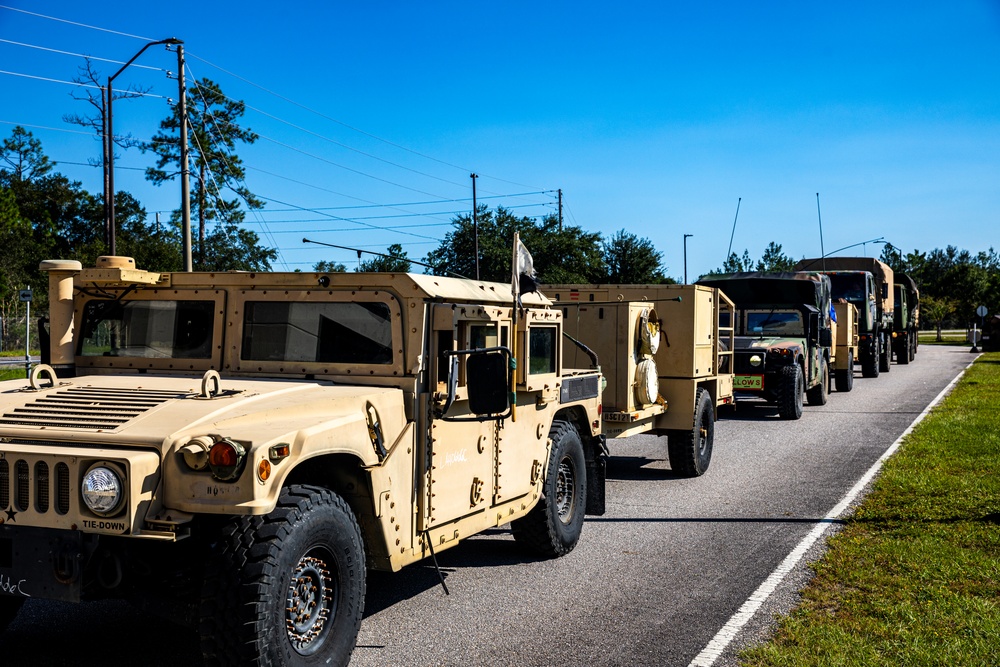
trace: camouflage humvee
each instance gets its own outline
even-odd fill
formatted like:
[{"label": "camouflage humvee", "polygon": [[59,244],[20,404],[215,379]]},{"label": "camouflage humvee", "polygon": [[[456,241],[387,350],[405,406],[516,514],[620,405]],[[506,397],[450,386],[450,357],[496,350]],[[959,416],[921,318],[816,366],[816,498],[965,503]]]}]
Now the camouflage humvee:
[{"label": "camouflage humvee", "polygon": [[543,297],[529,294],[515,312],[509,285],[413,274],[232,273],[155,273],[138,270],[128,258],[102,257],[94,270],[67,260],[42,262],[50,278],[49,358],[24,381],[0,382],[0,594],[0,630],[6,627],[26,598],[78,601],[122,597],[196,626],[208,664],[347,664],[362,616],[367,568],[395,571],[488,528],[510,523],[515,540],[546,556],[564,555],[578,543],[585,513],[602,513],[606,446],[600,428],[600,372],[562,367],[562,314]]},{"label": "camouflage humvee", "polygon": [[831,323],[830,281],[825,276],[803,273],[766,273],[746,272],[702,278],[697,284],[718,288],[735,302],[737,320],[733,325],[736,331],[734,391],[743,396],[759,397],[777,406],[782,419],[798,419],[802,416],[803,398],[807,398],[810,405],[824,405],[827,400],[835,351]]}]

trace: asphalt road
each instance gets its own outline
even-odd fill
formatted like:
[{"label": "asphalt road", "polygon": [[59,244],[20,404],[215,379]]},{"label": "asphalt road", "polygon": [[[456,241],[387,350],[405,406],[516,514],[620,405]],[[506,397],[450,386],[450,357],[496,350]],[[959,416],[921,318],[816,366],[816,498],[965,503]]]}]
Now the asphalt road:
[{"label": "asphalt road", "polygon": [[[494,530],[437,555],[451,593],[446,597],[430,564],[417,564],[395,574],[370,573],[365,615],[351,667],[398,665],[576,666],[581,665],[687,665],[795,546],[823,518],[940,391],[973,359],[966,347],[921,347],[915,362],[872,380],[857,376],[852,393],[832,393],[826,407],[806,407],[801,421],[781,421],[769,406],[747,402],[717,423],[714,459],[706,476],[681,480],[670,472],[663,445],[656,438],[641,436],[611,443],[607,515],[588,518],[580,543],[569,556],[548,562],[524,555],[505,528]],[[0,640],[0,665],[198,665],[197,640],[175,626],[116,602],[75,606],[31,600]],[[789,609],[809,575],[804,563],[793,572],[716,664],[731,666],[735,649],[766,635],[774,614]],[[821,556],[821,542],[806,558]]]}]

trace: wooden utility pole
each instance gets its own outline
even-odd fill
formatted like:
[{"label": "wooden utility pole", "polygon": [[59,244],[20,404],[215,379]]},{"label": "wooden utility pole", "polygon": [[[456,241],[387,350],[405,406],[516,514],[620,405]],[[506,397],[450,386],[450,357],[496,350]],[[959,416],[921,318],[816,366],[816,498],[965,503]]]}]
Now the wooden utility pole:
[{"label": "wooden utility pole", "polygon": [[476,280],[480,280],[480,268],[478,242],[478,225],[477,216],[476,185],[477,174],[473,173],[469,175],[472,180],[473,206],[473,212],[472,216],[474,229],[474,246],[475,258]]},{"label": "wooden utility pole", "polygon": [[563,213],[562,192],[561,187],[558,191],[558,214],[559,232],[562,233],[563,219]]}]

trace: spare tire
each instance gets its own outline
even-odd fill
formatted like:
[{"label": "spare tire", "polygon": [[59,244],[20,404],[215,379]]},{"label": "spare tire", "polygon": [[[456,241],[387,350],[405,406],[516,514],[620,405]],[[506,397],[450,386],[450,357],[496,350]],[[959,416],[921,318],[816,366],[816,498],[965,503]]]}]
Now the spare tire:
[{"label": "spare tire", "polygon": [[635,382],[636,388],[636,398],[639,403],[644,406],[656,403],[659,396],[659,391],[658,374],[655,362],[651,359],[642,359],[637,366]]}]

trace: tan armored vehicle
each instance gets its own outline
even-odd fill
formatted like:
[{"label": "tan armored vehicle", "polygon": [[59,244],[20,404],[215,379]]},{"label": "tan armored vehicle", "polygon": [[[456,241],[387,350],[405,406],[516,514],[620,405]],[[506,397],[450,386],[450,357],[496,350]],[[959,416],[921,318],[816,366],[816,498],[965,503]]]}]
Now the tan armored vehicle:
[{"label": "tan armored vehicle", "polygon": [[[646,433],[667,436],[667,449],[672,470],[684,476],[699,476],[709,468],[714,440],[714,426],[719,406],[733,404],[733,302],[718,289],[692,285],[586,285],[550,284],[539,288],[562,309],[567,332],[593,351],[609,384],[603,394],[603,432],[610,438]],[[573,367],[585,365],[585,354],[577,347],[564,347],[564,362]]]},{"label": "tan armored vehicle", "polygon": [[363,612],[367,568],[394,571],[491,527],[511,523],[514,539],[547,556],[566,554],[578,542],[585,513],[603,513],[605,448],[600,428],[599,371],[566,369],[562,364],[563,314],[542,296],[526,295],[516,318],[509,285],[412,274],[221,273],[154,273],[136,269],[128,258],[104,257],[93,270],[67,260],[42,262],[50,277],[50,358],[25,380],[0,384],[0,630],[28,597],[75,601],[123,597],[197,626],[207,664],[347,664]]},{"label": "tan armored vehicle", "polygon": [[848,392],[852,390],[855,364],[859,343],[858,323],[859,319],[858,312],[855,306],[844,299],[839,299],[833,306],[836,318],[831,322],[832,338],[835,344],[830,361],[830,370],[833,375],[835,388],[840,392]]}]

